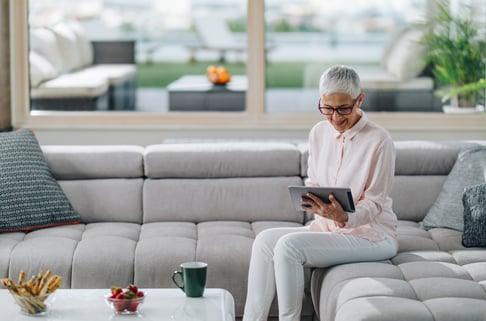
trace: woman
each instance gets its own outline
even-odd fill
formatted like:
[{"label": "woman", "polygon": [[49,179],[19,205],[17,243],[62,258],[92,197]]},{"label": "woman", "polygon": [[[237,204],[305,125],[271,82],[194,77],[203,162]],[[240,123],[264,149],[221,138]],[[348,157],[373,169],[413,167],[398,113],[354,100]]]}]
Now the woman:
[{"label": "woman", "polygon": [[296,228],[276,228],[263,231],[256,237],[253,247],[249,273],[248,290],[243,321],[266,321],[276,290],[278,301],[280,321],[299,321],[300,317],[304,287],[304,267],[323,267],[352,262],[382,260],[393,257],[397,251],[396,215],[392,212],[392,201],[389,195],[391,190],[394,173],[395,153],[393,141],[386,130],[369,120],[366,115],[360,108],[366,95],[360,91],[360,78],[353,69],[345,66],[335,66],[326,70],[321,77],[319,86],[320,94],[318,109],[326,119],[313,126],[309,136],[308,185],[321,186],[351,187],[356,209],[354,213],[346,213],[333,196],[329,197],[331,203],[327,204],[312,194],[307,194],[304,201],[308,206],[301,209],[315,213],[315,219],[309,226]]}]

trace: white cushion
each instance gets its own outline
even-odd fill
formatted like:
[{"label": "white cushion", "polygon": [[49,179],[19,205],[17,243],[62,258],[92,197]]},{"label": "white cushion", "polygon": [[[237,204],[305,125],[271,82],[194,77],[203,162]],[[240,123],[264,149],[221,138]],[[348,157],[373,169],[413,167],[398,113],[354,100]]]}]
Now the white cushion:
[{"label": "white cushion", "polygon": [[106,77],[108,81],[111,85],[116,85],[121,83],[127,80],[135,77],[136,73],[136,66],[132,64],[101,64],[97,65],[84,69],[88,73],[93,73],[93,77]]},{"label": "white cushion", "polygon": [[32,87],[36,87],[42,82],[54,78],[58,75],[58,72],[52,64],[44,57],[38,53],[31,50],[29,53],[30,77],[30,83]]},{"label": "white cushion", "polygon": [[107,79],[102,77],[95,78],[89,73],[82,71],[62,75],[54,79],[44,82],[37,88],[31,90],[31,98],[66,98],[83,97],[87,98],[100,96],[107,91],[109,85]]},{"label": "white cushion", "polygon": [[425,53],[426,49],[424,45],[419,43],[419,41],[422,36],[422,31],[414,29],[410,29],[400,34],[398,38],[394,43],[391,49],[387,52],[385,64],[385,69],[396,76],[401,80],[406,80],[418,76],[425,66]]},{"label": "white cushion", "polygon": [[57,38],[59,48],[61,55],[63,66],[63,71],[68,72],[82,67],[83,65],[79,48],[78,43],[78,39],[75,33],[69,25],[65,22],[61,22],[54,25],[53,29]]},{"label": "white cushion", "polygon": [[364,91],[369,90],[433,90],[434,83],[432,78],[428,77],[416,77],[403,80],[378,66],[358,66],[354,68],[360,76],[361,83],[361,87]]},{"label": "white cushion", "polygon": [[55,34],[52,30],[45,28],[35,28],[30,30],[30,49],[38,53],[50,62],[55,69],[56,69],[58,73],[62,71],[63,65],[61,53],[57,42],[57,38]]},{"label": "white cushion", "polygon": [[82,66],[88,66],[93,64],[94,57],[93,48],[91,42],[88,38],[82,25],[78,21],[70,20],[66,22],[67,24],[75,34],[77,39],[77,43],[79,51],[81,63]]}]

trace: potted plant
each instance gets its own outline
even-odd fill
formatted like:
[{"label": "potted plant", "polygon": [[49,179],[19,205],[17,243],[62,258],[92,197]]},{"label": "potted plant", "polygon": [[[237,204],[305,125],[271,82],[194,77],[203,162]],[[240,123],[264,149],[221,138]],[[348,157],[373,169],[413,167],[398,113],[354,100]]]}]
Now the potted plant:
[{"label": "potted plant", "polygon": [[436,12],[425,21],[425,31],[420,43],[427,45],[426,61],[430,64],[438,94],[443,96],[443,101],[450,101],[453,106],[461,108],[468,107],[476,108],[481,91],[485,87],[484,83],[486,56],[486,40],[478,34],[479,27],[472,18],[473,7],[463,5],[453,14],[450,8],[449,1],[439,0],[436,4]]}]

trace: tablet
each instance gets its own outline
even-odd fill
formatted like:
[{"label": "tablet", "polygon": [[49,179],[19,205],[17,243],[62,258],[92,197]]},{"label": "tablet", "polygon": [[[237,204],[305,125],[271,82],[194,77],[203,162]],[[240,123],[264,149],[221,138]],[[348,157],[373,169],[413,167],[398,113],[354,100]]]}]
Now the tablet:
[{"label": "tablet", "polygon": [[349,212],[354,212],[355,210],[352,194],[350,188],[328,187],[322,187],[300,186],[288,186],[292,201],[296,210],[302,211],[301,206],[306,204],[301,201],[302,196],[303,198],[309,192],[317,196],[321,199],[326,203],[330,203],[328,197],[331,192],[342,207],[344,211]]}]

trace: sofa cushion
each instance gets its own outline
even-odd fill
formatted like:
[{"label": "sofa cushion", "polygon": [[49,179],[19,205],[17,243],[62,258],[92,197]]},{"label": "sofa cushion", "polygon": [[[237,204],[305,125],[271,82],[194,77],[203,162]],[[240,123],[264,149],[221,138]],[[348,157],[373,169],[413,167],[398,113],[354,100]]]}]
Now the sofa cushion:
[{"label": "sofa cushion", "polygon": [[30,79],[30,83],[32,87],[37,87],[41,82],[55,78],[58,74],[58,72],[52,64],[46,58],[34,51],[29,51],[29,57]]},{"label": "sofa cushion", "polygon": [[59,22],[52,28],[56,36],[60,54],[62,61],[62,68],[63,72],[69,72],[77,69],[83,67],[83,62],[80,49],[78,45],[78,38],[76,34],[69,25],[65,22]]},{"label": "sofa cushion", "polygon": [[50,226],[79,223],[80,217],[74,210],[58,183],[53,177],[36,138],[30,130],[24,129],[19,131],[0,134],[0,232],[26,230],[31,230]]},{"label": "sofa cushion", "polygon": [[[325,269],[319,269],[314,272],[312,282],[322,282],[322,287],[313,294],[314,302],[318,302],[317,309],[320,321],[354,321],[377,320],[385,321],[400,320],[448,321],[455,320],[482,320],[486,312],[486,292],[483,285],[486,280],[486,274],[479,275],[475,272],[486,267],[486,263],[464,264],[453,261],[435,261],[440,255],[441,251],[432,251],[430,256],[419,259],[411,256],[411,261],[404,260],[399,263],[386,261],[382,262],[367,262],[341,265]],[[446,305],[452,303],[453,309]]]},{"label": "sofa cushion", "polygon": [[295,145],[284,143],[246,143],[239,143],[164,144],[147,146],[145,154],[145,165],[146,175],[150,178],[210,178],[221,177],[296,176],[300,176],[300,152]]},{"label": "sofa cushion", "polygon": [[94,57],[93,47],[91,42],[88,38],[86,33],[83,27],[79,21],[73,20],[69,20],[65,22],[66,24],[76,36],[76,41],[79,51],[79,55],[81,66],[82,67],[93,65]]},{"label": "sofa cushion", "polygon": [[100,64],[89,67],[87,67],[84,71],[91,74],[96,78],[105,77],[110,85],[116,86],[117,85],[125,82],[136,77],[137,67],[131,64]]},{"label": "sofa cushion", "polygon": [[95,145],[45,145],[41,147],[51,169],[53,175],[57,180],[78,179],[123,178],[142,178],[144,175],[143,162],[143,153],[144,149],[142,146],[124,145],[97,146]]},{"label": "sofa cushion", "polygon": [[302,185],[301,177],[255,177],[199,179],[145,179],[143,193],[143,223],[171,221],[200,222],[215,220],[235,220],[249,222],[271,220],[296,222],[302,224],[304,220],[303,212],[297,211],[293,207],[288,189],[288,185]]},{"label": "sofa cushion", "polygon": [[63,74],[56,78],[42,83],[39,87],[31,89],[31,98],[91,98],[100,96],[107,92],[109,87],[108,80],[104,77],[93,78],[91,74],[80,71],[74,72],[67,74]]},{"label": "sofa cushion", "polygon": [[57,38],[54,32],[48,28],[42,27],[30,29],[30,37],[29,44],[31,50],[36,52],[50,62],[58,73],[62,72],[63,68],[63,62],[61,52],[59,46],[57,42]]},{"label": "sofa cushion", "polygon": [[485,176],[484,171],[486,167],[486,146],[474,146],[465,149],[459,154],[453,168],[449,174],[437,199],[427,213],[422,223],[423,227],[427,229],[434,227],[442,227],[455,229],[461,231],[463,230],[463,218],[464,208],[462,204],[462,195],[466,187],[485,182]]},{"label": "sofa cushion", "polygon": [[387,53],[385,63],[385,69],[397,77],[401,80],[408,80],[418,76],[423,70],[425,66],[425,56],[426,48],[424,44],[419,43],[423,33],[421,30],[410,28],[401,33],[393,43],[393,45]]},{"label": "sofa cushion", "polygon": [[432,77],[411,77],[404,79],[390,71],[382,69],[377,66],[355,66],[355,69],[360,76],[361,81],[360,86],[365,91],[377,90],[381,91],[402,90],[432,90],[434,85]]},{"label": "sofa cushion", "polygon": [[79,179],[60,181],[58,182],[65,192],[73,207],[80,216],[83,223],[106,222],[127,222],[140,224],[142,221],[142,194],[143,178],[126,179],[119,178],[117,179],[91,179],[85,180]]},{"label": "sofa cushion", "polygon": [[481,184],[466,188],[463,196],[464,216],[464,232],[462,236],[462,244],[467,247],[486,247],[486,184]]}]

